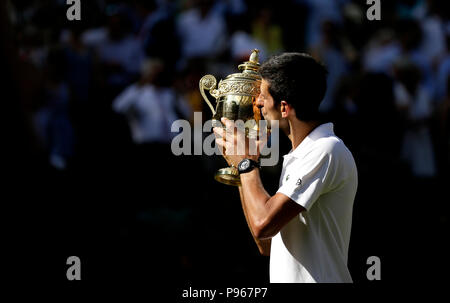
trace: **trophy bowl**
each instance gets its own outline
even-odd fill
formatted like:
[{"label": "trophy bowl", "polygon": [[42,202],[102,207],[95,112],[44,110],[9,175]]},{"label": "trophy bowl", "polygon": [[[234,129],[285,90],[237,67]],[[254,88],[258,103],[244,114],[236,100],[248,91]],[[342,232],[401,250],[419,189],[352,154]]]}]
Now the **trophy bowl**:
[{"label": "trophy bowl", "polygon": [[[224,127],[220,121],[223,116],[233,121],[243,120],[244,124],[245,132],[248,137],[252,137],[257,136],[259,123],[261,119],[261,111],[256,105],[256,99],[260,92],[261,77],[258,72],[259,68],[259,52],[256,48],[252,52],[248,61],[241,64],[237,67],[243,72],[228,75],[224,80],[220,80],[218,85],[215,77],[211,75],[205,75],[200,79],[199,86],[201,94],[213,113],[212,123],[213,127]],[[224,184],[236,186],[241,185],[239,173],[236,167],[232,166],[231,167],[223,168],[217,171],[215,175],[215,179]],[[209,91],[209,94],[216,99],[216,105],[215,109],[204,91]]]}]

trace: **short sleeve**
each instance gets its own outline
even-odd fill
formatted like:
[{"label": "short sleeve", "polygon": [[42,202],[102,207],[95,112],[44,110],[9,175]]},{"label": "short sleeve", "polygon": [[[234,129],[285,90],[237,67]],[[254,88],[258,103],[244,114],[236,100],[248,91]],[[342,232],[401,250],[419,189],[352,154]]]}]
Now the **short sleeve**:
[{"label": "short sleeve", "polygon": [[113,110],[118,113],[123,113],[135,102],[141,92],[138,90],[137,86],[134,84],[127,88],[121,93],[116,97],[112,104]]},{"label": "short sleeve", "polygon": [[281,186],[276,193],[282,193],[309,211],[312,206],[319,197],[322,194],[328,191],[328,180],[332,170],[331,155],[325,152],[319,155],[311,152],[302,160],[297,159],[288,165],[293,165],[287,169],[287,173]]}]

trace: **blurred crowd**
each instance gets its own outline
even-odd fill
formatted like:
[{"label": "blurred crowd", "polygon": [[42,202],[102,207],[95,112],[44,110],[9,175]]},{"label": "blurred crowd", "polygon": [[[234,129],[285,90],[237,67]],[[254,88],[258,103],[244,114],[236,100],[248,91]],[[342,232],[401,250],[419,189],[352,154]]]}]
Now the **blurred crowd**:
[{"label": "blurred crowd", "polygon": [[[220,79],[237,70],[237,65],[247,60],[252,49],[259,48],[262,62],[272,55],[287,51],[308,52],[325,64],[329,71],[327,93],[320,108],[324,116],[335,123],[335,130],[354,154],[359,169],[360,183],[354,211],[354,224],[349,263],[356,280],[365,274],[360,269],[369,255],[389,256],[385,235],[394,241],[402,238],[414,241],[409,228],[414,227],[437,236],[427,241],[439,246],[444,236],[442,230],[448,226],[445,185],[450,179],[450,134],[449,119],[450,29],[448,1],[426,0],[381,1],[381,21],[367,21],[367,1],[349,0],[291,0],[281,1],[231,0],[81,0],[81,21],[70,21],[66,19],[67,1],[7,1],[5,5],[10,30],[7,36],[17,56],[16,70],[22,111],[30,123],[32,147],[49,177],[48,189],[58,191],[58,199],[85,201],[78,215],[91,211],[83,235],[98,227],[99,235],[119,240],[129,250],[123,254],[129,257],[138,250],[143,260],[152,255],[153,261],[134,267],[155,268],[154,260],[162,259],[161,272],[171,263],[170,269],[188,276],[208,272],[212,263],[219,272],[229,271],[265,281],[267,268],[266,260],[258,257],[240,211],[237,192],[213,181],[214,170],[225,165],[222,158],[205,156],[175,157],[170,150],[172,122],[178,119],[192,120],[194,112],[202,112],[204,121],[212,116],[198,91],[198,81],[204,74],[212,74]],[[267,188],[273,192],[277,189],[278,168],[266,168]],[[288,152],[290,146],[281,146],[281,152]]]}]

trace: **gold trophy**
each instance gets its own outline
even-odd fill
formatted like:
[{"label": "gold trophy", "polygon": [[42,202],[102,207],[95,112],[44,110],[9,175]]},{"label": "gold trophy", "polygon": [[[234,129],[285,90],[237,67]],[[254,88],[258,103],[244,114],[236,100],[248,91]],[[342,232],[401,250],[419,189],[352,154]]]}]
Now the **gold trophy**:
[{"label": "gold trophy", "polygon": [[[220,121],[223,116],[234,121],[243,120],[246,134],[249,137],[257,136],[259,130],[258,128],[261,117],[260,109],[256,105],[256,99],[260,92],[261,77],[258,72],[259,68],[259,51],[256,49],[251,52],[249,61],[239,65],[238,67],[241,72],[228,75],[225,79],[220,81],[216,89],[217,82],[215,77],[211,75],[205,75],[200,79],[199,86],[201,94],[213,113],[212,123],[213,127],[224,127]],[[228,185],[238,186],[241,184],[239,174],[236,167],[232,166],[231,167],[223,168],[217,171],[215,175],[215,180]],[[216,99],[216,108],[214,108],[206,95],[205,90],[209,91],[209,94]]]}]

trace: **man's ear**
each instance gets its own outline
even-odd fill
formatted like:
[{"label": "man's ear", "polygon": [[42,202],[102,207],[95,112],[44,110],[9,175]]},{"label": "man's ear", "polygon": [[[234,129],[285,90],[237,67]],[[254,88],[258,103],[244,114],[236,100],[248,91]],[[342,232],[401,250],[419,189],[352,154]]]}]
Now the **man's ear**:
[{"label": "man's ear", "polygon": [[284,100],[280,102],[280,110],[282,118],[287,118],[291,109],[289,104],[285,101]]}]

